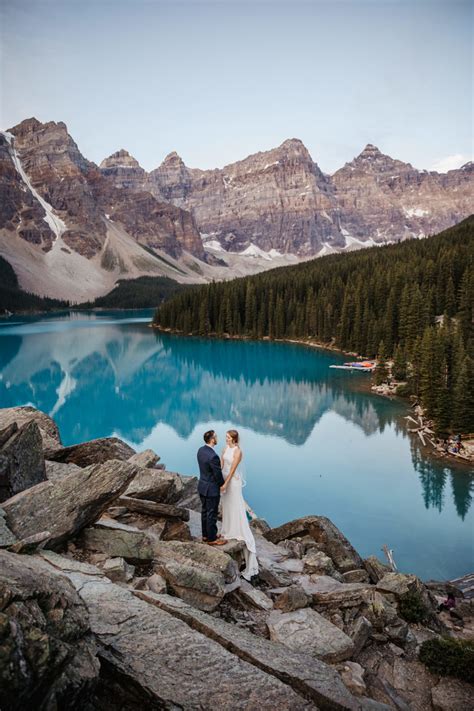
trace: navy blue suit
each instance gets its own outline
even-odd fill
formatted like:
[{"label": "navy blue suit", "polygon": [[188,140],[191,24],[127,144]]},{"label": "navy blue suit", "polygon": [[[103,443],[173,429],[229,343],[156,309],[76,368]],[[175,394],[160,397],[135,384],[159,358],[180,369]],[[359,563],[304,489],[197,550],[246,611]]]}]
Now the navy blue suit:
[{"label": "navy blue suit", "polygon": [[201,498],[202,510],[201,514],[202,532],[202,536],[209,541],[216,541],[217,533],[217,516],[220,497],[220,488],[224,483],[220,461],[219,457],[211,446],[205,445],[198,450],[197,457],[200,473],[200,477],[198,485],[198,492]]}]

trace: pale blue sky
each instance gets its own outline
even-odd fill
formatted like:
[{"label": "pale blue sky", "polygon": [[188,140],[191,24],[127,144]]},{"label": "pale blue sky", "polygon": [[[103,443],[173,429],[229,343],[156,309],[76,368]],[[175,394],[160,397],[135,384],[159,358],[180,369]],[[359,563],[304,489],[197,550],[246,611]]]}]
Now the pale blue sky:
[{"label": "pale blue sky", "polygon": [[176,150],[190,167],[220,167],[255,152],[271,148],[291,137],[301,138],[323,170],[331,173],[360,152],[367,142],[375,143],[382,151],[425,169],[455,167],[473,157],[473,3],[455,0],[367,0],[261,1],[224,0],[220,2],[139,0],[2,0],[1,68],[1,126],[5,129],[34,114],[40,121],[63,120],[85,156],[97,163],[120,147],[129,150],[148,171],[158,165],[169,151]]}]

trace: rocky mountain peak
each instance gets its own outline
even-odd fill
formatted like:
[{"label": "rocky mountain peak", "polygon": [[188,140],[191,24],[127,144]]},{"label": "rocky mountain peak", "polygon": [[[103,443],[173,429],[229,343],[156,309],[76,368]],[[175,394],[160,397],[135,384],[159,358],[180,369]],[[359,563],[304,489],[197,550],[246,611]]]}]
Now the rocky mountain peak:
[{"label": "rocky mountain peak", "polygon": [[138,162],[129,152],[124,149],[120,149],[102,161],[100,165],[101,170],[112,168],[138,169],[144,172]]},{"label": "rocky mountain peak", "polygon": [[165,158],[162,162],[161,167],[173,165],[178,166],[185,166],[184,162],[176,151],[171,151]]}]

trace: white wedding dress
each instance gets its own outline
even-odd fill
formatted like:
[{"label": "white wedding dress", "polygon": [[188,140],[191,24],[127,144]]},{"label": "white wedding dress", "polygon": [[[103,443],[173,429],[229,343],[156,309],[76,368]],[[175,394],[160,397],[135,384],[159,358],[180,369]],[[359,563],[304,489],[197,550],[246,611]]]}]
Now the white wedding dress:
[{"label": "white wedding dress", "polygon": [[[242,493],[243,479],[242,472],[239,465],[229,483],[225,492],[221,495],[222,509],[222,521],[221,534],[226,540],[234,539],[244,541],[245,545],[244,551],[246,567],[241,576],[250,581],[251,577],[258,573],[258,564],[256,554],[255,540],[249,525]],[[232,465],[235,449],[227,446],[223,455],[224,464],[223,469],[224,479],[228,476]]]}]

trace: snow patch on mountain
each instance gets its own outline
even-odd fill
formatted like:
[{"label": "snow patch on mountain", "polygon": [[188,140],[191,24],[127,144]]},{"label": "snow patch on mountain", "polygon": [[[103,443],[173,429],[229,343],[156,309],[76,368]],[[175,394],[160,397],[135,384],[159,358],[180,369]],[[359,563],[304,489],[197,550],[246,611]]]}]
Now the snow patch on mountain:
[{"label": "snow patch on mountain", "polygon": [[423,217],[429,214],[430,211],[428,210],[423,209],[419,207],[415,207],[417,208],[403,208],[404,213],[406,217]]},{"label": "snow patch on mountain", "polygon": [[8,142],[11,156],[16,169],[25,184],[32,194],[34,198],[38,201],[45,212],[45,217],[43,218],[57,238],[61,236],[67,229],[67,227],[63,220],[54,214],[52,206],[40,196],[31,183],[29,178],[25,172],[18,154],[14,146],[14,136],[10,133],[2,131],[0,133]]}]

